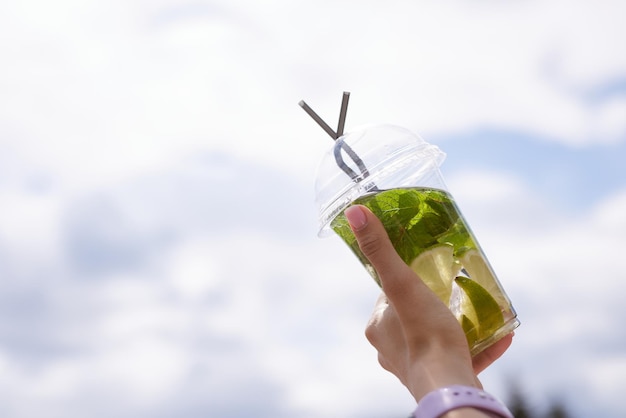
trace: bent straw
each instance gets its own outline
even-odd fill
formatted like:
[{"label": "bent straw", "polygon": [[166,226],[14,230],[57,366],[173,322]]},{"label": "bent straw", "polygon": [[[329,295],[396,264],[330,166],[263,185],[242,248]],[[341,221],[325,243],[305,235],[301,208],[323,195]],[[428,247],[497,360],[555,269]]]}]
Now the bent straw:
[{"label": "bent straw", "polygon": [[360,181],[359,180],[359,175],[357,174],[346,165],[341,154],[341,151],[344,150],[352,159],[357,165],[357,166],[361,172],[361,178],[363,179],[369,177],[369,172],[367,168],[363,162],[353,149],[349,145],[344,142],[344,138],[340,138],[338,142],[338,146],[334,147],[334,155],[336,162],[340,167],[345,172],[356,182]]},{"label": "bent straw", "polygon": [[337,131],[336,136],[337,134],[336,139],[342,136],[344,131],[345,122],[347,111],[348,104],[350,93],[348,92],[344,92],[343,95],[342,102],[339,119]]},{"label": "bent straw", "polygon": [[311,109],[304,101],[305,100],[301,100],[299,103],[300,106],[315,120],[333,139],[337,139],[337,134],[333,131],[331,127],[322,120],[320,116]]},{"label": "bent straw", "polygon": [[[334,155],[337,165],[356,183],[369,176],[369,171],[361,159],[350,146],[341,139],[334,150]],[[324,122],[320,116],[302,100],[298,103],[335,141],[343,135],[350,92],[344,92],[343,94],[338,125],[337,132],[333,131],[328,124]],[[355,163],[361,172],[360,176],[347,165],[343,160],[341,150],[344,150]],[[372,190],[377,190],[376,184],[372,184]]]}]

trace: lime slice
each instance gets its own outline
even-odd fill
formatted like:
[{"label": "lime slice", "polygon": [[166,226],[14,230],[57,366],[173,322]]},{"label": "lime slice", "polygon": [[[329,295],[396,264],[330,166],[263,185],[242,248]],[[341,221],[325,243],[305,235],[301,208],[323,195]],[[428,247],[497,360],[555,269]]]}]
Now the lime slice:
[{"label": "lime slice", "polygon": [[410,267],[447,306],[449,303],[452,287],[452,283],[461,268],[460,263],[454,259],[454,249],[452,245],[443,244],[435,246],[423,252],[419,255],[411,262]]},{"label": "lime slice", "polygon": [[479,284],[495,299],[499,306],[505,308],[510,304],[502,292],[500,287],[492,271],[479,251],[475,249],[471,249],[462,256],[461,261],[470,278]]},{"label": "lime slice", "polygon": [[460,305],[461,315],[466,316],[469,321],[477,326],[477,340],[482,340],[490,336],[496,331],[503,326],[504,322],[503,314],[500,307],[495,299],[479,284],[471,279],[464,277],[458,277],[454,280],[463,292]]},{"label": "lime slice", "polygon": [[467,316],[462,314],[461,317],[460,322],[466,336],[467,341],[470,348],[474,346],[478,340],[478,330],[476,326]]}]

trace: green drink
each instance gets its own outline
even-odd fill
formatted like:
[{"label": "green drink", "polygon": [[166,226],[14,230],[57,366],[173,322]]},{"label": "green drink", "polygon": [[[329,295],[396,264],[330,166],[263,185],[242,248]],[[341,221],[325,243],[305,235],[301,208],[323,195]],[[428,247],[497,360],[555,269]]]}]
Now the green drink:
[{"label": "green drink", "polygon": [[384,125],[369,127],[341,135],[319,164],[316,186],[316,196],[320,217],[320,237],[335,232],[350,248],[374,279],[378,282],[377,274],[360,249],[343,213],[351,204],[361,204],[368,207],[382,222],[398,254],[451,310],[463,327],[473,356],[519,326],[516,313],[473,234],[444,183],[439,167],[446,155],[439,149],[403,128]]},{"label": "green drink", "polygon": [[[356,199],[353,203],[366,206],[381,220],[398,254],[452,311],[463,327],[473,355],[508,331],[507,322],[515,321],[515,314],[507,297],[503,292],[495,276],[450,194],[442,190],[426,188],[401,188],[370,193]],[[362,253],[345,217],[343,212],[331,221],[331,227],[351,249],[378,283],[377,274],[367,259]]]}]

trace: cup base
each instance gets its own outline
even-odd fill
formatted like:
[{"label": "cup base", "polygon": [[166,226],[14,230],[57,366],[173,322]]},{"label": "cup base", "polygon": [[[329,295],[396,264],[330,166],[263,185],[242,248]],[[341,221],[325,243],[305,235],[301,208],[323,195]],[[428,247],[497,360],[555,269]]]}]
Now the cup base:
[{"label": "cup base", "polygon": [[510,319],[491,336],[488,338],[481,341],[473,346],[470,351],[472,357],[474,357],[504,337],[512,332],[520,326],[520,322],[516,316]]}]

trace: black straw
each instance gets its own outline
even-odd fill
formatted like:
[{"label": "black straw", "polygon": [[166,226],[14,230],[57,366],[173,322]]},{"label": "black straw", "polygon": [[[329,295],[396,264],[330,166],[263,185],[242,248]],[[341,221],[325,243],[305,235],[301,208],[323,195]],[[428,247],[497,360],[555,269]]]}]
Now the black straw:
[{"label": "black straw", "polygon": [[299,103],[300,106],[315,120],[333,139],[337,139],[337,134],[333,131],[331,127],[322,120],[320,116],[311,109],[304,101],[305,100],[301,100]]},{"label": "black straw", "polygon": [[343,135],[348,104],[350,93],[348,92],[344,92],[343,95],[342,102],[339,119],[336,139],[337,139]]},{"label": "black straw", "polygon": [[[334,150],[334,155],[337,165],[357,184],[360,180],[369,177],[369,171],[361,159],[348,144],[344,143],[343,138],[341,138]],[[349,99],[350,93],[345,91],[343,94],[338,125],[337,132],[333,131],[331,127],[311,108],[302,100],[298,103],[334,140],[338,140],[343,135]],[[356,164],[362,175],[359,175],[345,163],[341,152],[343,149]],[[372,184],[373,190],[377,190],[376,186]]]}]

